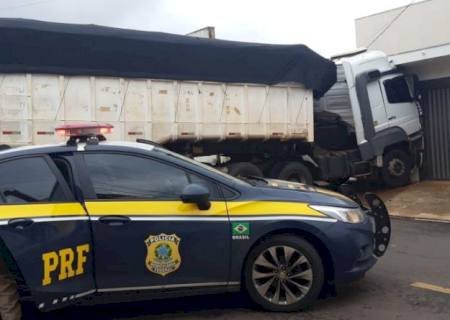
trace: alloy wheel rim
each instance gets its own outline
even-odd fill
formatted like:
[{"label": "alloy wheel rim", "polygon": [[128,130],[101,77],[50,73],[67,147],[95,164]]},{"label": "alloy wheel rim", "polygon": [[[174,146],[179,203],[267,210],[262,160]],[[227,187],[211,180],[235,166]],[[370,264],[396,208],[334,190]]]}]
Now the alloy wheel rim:
[{"label": "alloy wheel rim", "polygon": [[264,250],[254,261],[252,271],[252,280],[258,294],[266,300],[277,305],[291,305],[301,300],[309,291],[313,282],[313,274],[310,262],[307,257],[298,250],[288,246],[273,246]]}]

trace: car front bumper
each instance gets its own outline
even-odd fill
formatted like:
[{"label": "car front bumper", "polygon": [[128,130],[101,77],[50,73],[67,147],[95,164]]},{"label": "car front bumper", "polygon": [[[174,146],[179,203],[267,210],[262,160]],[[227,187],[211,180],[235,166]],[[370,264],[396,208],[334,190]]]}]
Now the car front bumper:
[{"label": "car front bumper", "polygon": [[365,197],[369,207],[364,209],[368,217],[362,223],[354,224],[338,222],[328,230],[329,244],[330,251],[334,264],[335,275],[334,279],[336,283],[347,282],[360,278],[370,269],[376,264],[377,258],[382,256],[386,251],[389,243],[391,230],[390,221],[387,209],[381,199],[373,194],[367,194]]}]

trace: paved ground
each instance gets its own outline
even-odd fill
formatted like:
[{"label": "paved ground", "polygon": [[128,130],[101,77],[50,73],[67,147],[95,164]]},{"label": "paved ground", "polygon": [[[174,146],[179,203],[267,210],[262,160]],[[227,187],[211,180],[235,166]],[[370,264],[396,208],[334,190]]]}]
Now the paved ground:
[{"label": "paved ground", "polygon": [[450,181],[424,181],[419,183],[409,185],[401,188],[380,190],[376,192],[385,202],[391,215],[396,216],[401,216],[419,219],[446,220],[450,222]]},{"label": "paved ground", "polygon": [[[246,320],[254,319],[291,320],[297,319],[340,320],[354,319],[377,320],[403,319],[408,320],[421,319],[446,320],[450,319],[450,294],[436,292],[410,286],[415,282],[422,282],[443,287],[450,288],[450,223],[443,223],[416,221],[393,220],[393,237],[389,251],[369,273],[360,281],[339,289],[338,296],[320,301],[310,309],[302,312],[286,314],[261,312],[257,309],[241,294],[232,294],[195,297],[116,305],[89,307],[76,307],[52,314],[46,314],[42,319],[61,319],[70,320],[89,319],[104,320],[115,319],[156,320],[177,319],[181,320],[210,319],[219,320],[223,319]],[[27,310],[25,319],[37,319],[36,315]]]}]

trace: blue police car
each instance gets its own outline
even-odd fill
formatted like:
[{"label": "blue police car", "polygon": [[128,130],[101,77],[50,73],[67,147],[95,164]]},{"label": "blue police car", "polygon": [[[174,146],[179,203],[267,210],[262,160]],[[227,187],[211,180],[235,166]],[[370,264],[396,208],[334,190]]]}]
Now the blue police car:
[{"label": "blue police car", "polygon": [[112,299],[144,299],[165,296],[177,296],[245,290],[254,301],[265,309],[275,311],[294,311],[311,304],[326,286],[359,278],[372,267],[387,248],[390,235],[389,216],[381,200],[374,195],[366,195],[369,209],[341,194],[297,183],[253,177],[238,179],[147,141],[132,143],[105,141],[102,134],[111,130],[110,126],[84,124],[63,127],[58,130],[70,136],[67,144],[13,148],[0,151],[0,244],[1,260],[16,285],[1,293],[15,300],[20,292],[20,299],[33,301],[40,310],[47,311],[79,302]]}]

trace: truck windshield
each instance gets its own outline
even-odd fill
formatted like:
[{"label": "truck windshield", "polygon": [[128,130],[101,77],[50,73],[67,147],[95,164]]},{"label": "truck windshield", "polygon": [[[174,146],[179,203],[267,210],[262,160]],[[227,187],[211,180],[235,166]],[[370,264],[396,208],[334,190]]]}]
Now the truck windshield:
[{"label": "truck windshield", "polygon": [[389,103],[405,103],[412,102],[413,100],[410,93],[407,83],[404,76],[398,76],[393,78],[385,80],[383,82]]}]

